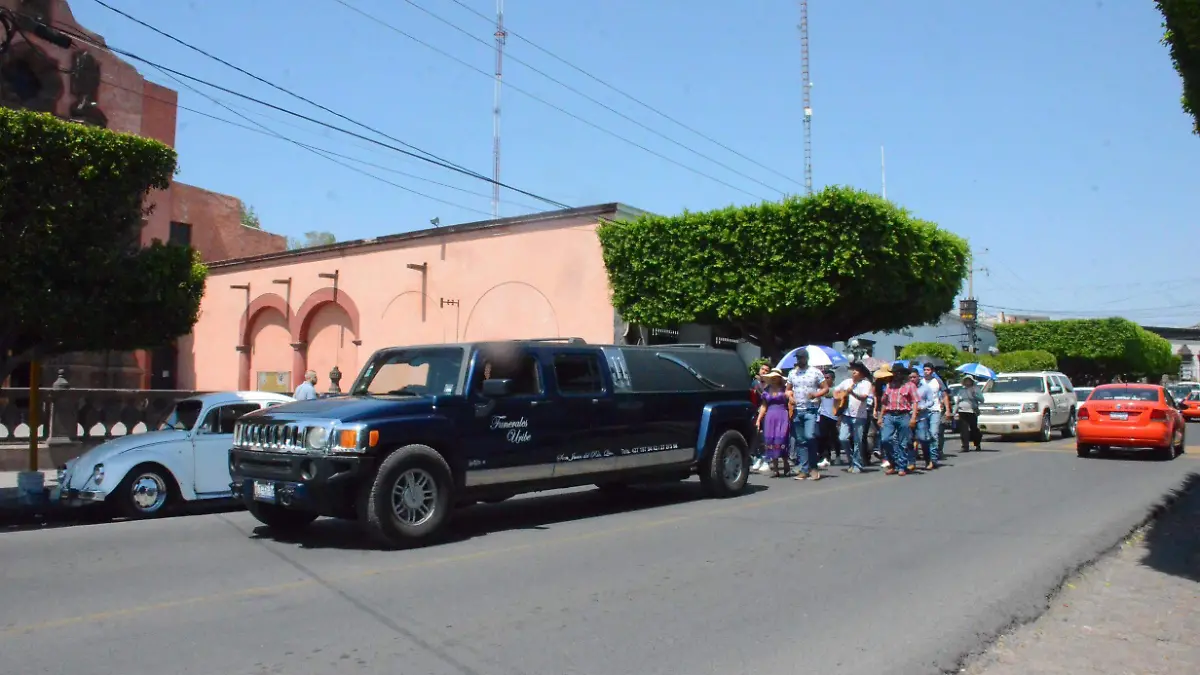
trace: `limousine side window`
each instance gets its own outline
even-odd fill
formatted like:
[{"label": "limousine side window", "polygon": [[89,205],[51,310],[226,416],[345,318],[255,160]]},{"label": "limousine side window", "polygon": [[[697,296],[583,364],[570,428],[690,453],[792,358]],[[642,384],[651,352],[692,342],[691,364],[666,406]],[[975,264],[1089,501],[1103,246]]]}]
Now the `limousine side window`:
[{"label": "limousine side window", "polygon": [[532,355],[524,354],[517,359],[515,363],[507,359],[494,361],[487,358],[481,359],[480,366],[476,369],[472,389],[476,393],[482,392],[482,384],[485,376],[490,379],[512,379],[512,387],[510,393],[514,395],[535,395],[541,393],[542,387],[537,361]]},{"label": "limousine side window", "polygon": [[559,393],[569,395],[600,394],[605,390],[597,357],[589,355],[561,354],[555,357],[554,364],[555,376]]}]

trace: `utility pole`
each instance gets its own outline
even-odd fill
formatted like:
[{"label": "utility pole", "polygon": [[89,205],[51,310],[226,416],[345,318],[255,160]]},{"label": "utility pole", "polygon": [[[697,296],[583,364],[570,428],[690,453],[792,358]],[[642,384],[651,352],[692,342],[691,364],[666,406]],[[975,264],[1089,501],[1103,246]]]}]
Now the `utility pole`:
[{"label": "utility pole", "polygon": [[811,195],[813,191],[812,145],[812,136],[811,125],[812,117],[811,90],[812,84],[810,80],[808,22],[808,0],[800,0],[800,22],[799,26],[801,45],[801,63],[803,90],[803,140],[804,162],[804,179],[806,195]]},{"label": "utility pole", "polygon": [[885,200],[887,198],[886,185],[886,167],[884,150],[884,146],[881,144],[881,176],[882,196]]},{"label": "utility pole", "polygon": [[[978,304],[974,294],[974,275],[976,271],[988,274],[989,270],[985,267],[975,268],[974,263],[974,256],[969,260],[968,279],[968,290],[967,297],[959,302],[959,314],[967,331],[969,343],[969,352],[978,353],[978,338],[977,334],[978,316]],[[985,247],[980,254],[985,254],[989,251]]]},{"label": "utility pole", "polygon": [[496,29],[494,35],[496,42],[496,51],[494,97],[493,169],[492,212],[493,219],[499,218],[500,188],[501,143],[500,137],[502,80],[503,57],[506,40],[506,34],[503,23],[504,0],[497,0],[496,9],[497,14]]}]

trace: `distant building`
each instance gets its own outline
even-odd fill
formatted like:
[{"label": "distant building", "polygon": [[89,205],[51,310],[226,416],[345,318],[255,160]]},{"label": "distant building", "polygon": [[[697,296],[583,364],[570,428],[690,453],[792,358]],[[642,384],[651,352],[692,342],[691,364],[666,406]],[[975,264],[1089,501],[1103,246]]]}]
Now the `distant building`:
[{"label": "distant building", "polygon": [[[174,147],[177,123],[177,92],[146,80],[134,67],[108,52],[76,40],[68,50],[33,37],[31,43],[18,34],[7,53],[0,57],[0,105],[51,113],[61,118],[150,138]],[[206,262],[286,251],[286,237],[241,225],[242,203],[239,199],[175,181],[165,190],[151,194],[147,201],[155,207],[146,220],[142,234],[143,244],[158,240],[193,245]],[[171,346],[151,353],[73,355],[45,365],[47,384],[55,379],[57,368],[68,368],[68,379],[76,387],[175,388],[175,349]],[[104,45],[104,39],[78,25],[66,0],[0,0],[0,6],[36,18],[44,23]],[[14,374],[11,386],[28,386],[28,372]]]},{"label": "distant building", "polygon": [[1181,361],[1179,374],[1171,379],[1181,381],[1200,381],[1200,327],[1184,328],[1170,327],[1142,326],[1145,330],[1157,334],[1170,342],[1173,353],[1180,357]]},{"label": "distant building", "polygon": [[[882,331],[865,333],[854,337],[862,343],[870,345],[869,355],[882,360],[893,360],[899,358],[899,354],[906,345],[918,342],[932,342],[952,345],[963,351],[968,351],[969,341],[966,325],[957,314],[947,313],[935,324],[910,327],[895,331]],[[997,344],[995,333],[991,327],[986,325],[976,325],[977,353],[986,353]],[[845,342],[838,342],[830,346],[848,354]]]}]

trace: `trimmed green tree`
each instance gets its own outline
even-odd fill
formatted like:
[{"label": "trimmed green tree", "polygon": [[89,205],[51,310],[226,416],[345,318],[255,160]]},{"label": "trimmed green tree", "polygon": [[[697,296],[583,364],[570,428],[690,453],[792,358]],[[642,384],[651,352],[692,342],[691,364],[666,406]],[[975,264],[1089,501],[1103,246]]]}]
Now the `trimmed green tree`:
[{"label": "trimmed green tree", "polygon": [[956,368],[974,355],[962,351],[953,345],[934,342],[915,342],[904,346],[899,355],[899,360],[910,360],[918,357],[927,356],[939,358],[946,362],[946,368],[951,369]]},{"label": "trimmed green tree", "polygon": [[1182,79],[1183,88],[1181,102],[1183,110],[1193,118],[1193,133],[1200,135],[1200,3],[1195,0],[1156,0],[1156,4],[1164,18],[1164,35],[1161,42],[1169,48],[1171,57],[1175,67]]},{"label": "trimmed green tree", "polygon": [[875,194],[835,185],[809,197],[791,197],[783,201],[672,216],[646,215],[631,221],[603,223],[598,231],[615,307],[626,321],[652,327],[671,327],[686,323],[731,324],[773,358],[789,348],[809,343],[826,344],[868,331],[891,330],[933,322],[951,308],[967,271],[969,248],[963,239],[913,215]]},{"label": "trimmed green tree", "polygon": [[0,304],[0,382],[17,367],[32,360],[74,351],[127,350],[159,347],[190,331],[197,319],[207,271],[194,249],[157,242],[146,248],[140,246],[146,198],[150,191],[168,187],[177,160],[173,149],[156,141],[59,120],[51,115],[0,108],[0,284],[6,298]]},{"label": "trimmed green tree", "polygon": [[1116,376],[1157,378],[1178,371],[1179,362],[1167,340],[1144,329],[1126,318],[1039,321],[1020,324],[1000,324],[995,327],[999,348],[1005,352],[1024,350],[1043,350],[1055,356],[1060,370],[1073,379],[1090,379],[1106,383]]},{"label": "trimmed green tree", "polygon": [[993,355],[987,354],[978,355],[978,362],[997,372],[1024,372],[1050,370],[1056,370],[1058,366],[1057,358],[1051,352],[1036,350],[1020,350]]}]

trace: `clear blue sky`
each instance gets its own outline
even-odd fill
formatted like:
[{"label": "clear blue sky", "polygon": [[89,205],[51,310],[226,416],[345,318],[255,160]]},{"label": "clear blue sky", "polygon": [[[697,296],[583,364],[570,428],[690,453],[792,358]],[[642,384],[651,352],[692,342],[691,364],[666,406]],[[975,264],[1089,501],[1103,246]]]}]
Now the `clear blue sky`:
[{"label": "clear blue sky", "polygon": [[[815,182],[880,190],[880,145],[886,146],[888,198],[969,239],[989,273],[976,275],[976,295],[988,306],[1080,316],[1120,314],[1146,324],[1191,325],[1200,322],[1198,252],[1200,248],[1200,145],[1179,105],[1180,83],[1160,42],[1161,19],[1150,0],[1013,0],[988,2],[869,0],[810,0],[810,20]],[[803,181],[799,5],[793,0],[507,0],[507,28],[775,171]],[[362,17],[331,0],[108,0],[112,5],[349,116],[486,175],[491,172],[493,80]],[[490,186],[217,93],[254,119],[303,142],[479,193],[470,195],[371,167],[363,168],[389,180],[482,213],[427,200],[353,172],[288,143],[181,111],[178,137],[183,181],[241,197],[258,210],[265,228],[288,236],[326,229],[344,240],[424,228],[434,216],[446,224],[483,219],[490,210]],[[504,94],[502,181],[574,206],[614,201],[661,213],[748,203],[779,194],[676,146],[510,60],[505,67],[506,81],[652,150],[750,192],[751,196],[690,172],[513,91]],[[197,55],[87,0],[71,0],[79,21],[117,46],[183,71],[344,126],[341,121]],[[781,190],[802,191],[802,186],[756,166],[629,101],[513,37],[507,52],[702,153]],[[495,52],[400,0],[346,1],[490,73]],[[412,0],[487,41],[494,27],[448,0]],[[146,66],[138,66],[146,77],[179,90],[182,105],[246,123]],[[462,0],[484,14],[494,14],[494,0]],[[528,212],[506,203],[502,216]]]}]

